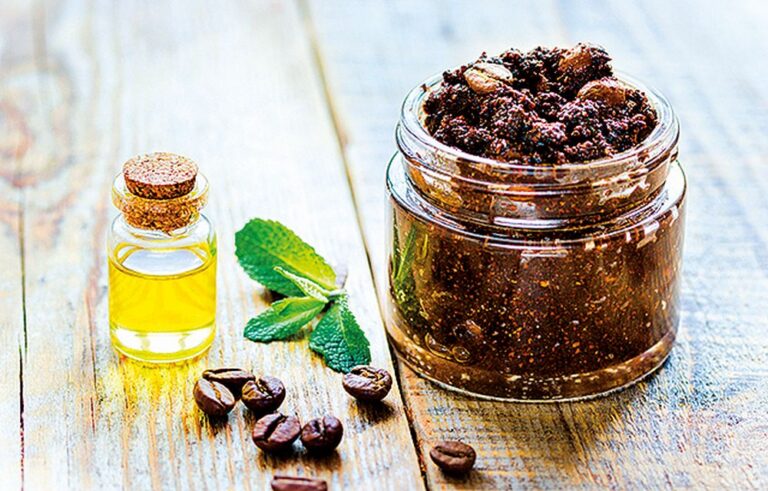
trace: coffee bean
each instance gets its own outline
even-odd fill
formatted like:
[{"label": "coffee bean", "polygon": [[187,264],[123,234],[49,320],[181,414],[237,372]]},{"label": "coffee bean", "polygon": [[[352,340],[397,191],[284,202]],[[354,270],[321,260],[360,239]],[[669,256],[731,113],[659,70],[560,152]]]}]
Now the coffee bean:
[{"label": "coffee bean", "polygon": [[193,392],[195,400],[199,408],[205,413],[211,416],[218,417],[227,415],[235,406],[236,400],[230,390],[225,386],[217,382],[204,379],[199,379],[195,385]]},{"label": "coffee bean", "polygon": [[266,414],[274,411],[281,405],[285,398],[285,388],[283,384],[279,379],[269,376],[262,376],[260,378],[246,382],[242,390],[242,401],[248,408],[258,414]]},{"label": "coffee bean", "polygon": [[430,451],[430,456],[434,463],[444,471],[451,473],[465,473],[471,471],[476,459],[476,454],[474,449],[468,445],[458,441],[444,441],[434,446]]},{"label": "coffee bean", "polygon": [[309,450],[319,452],[329,452],[336,448],[342,440],[343,432],[343,426],[340,420],[331,415],[327,415],[321,418],[314,419],[305,424],[301,432],[301,440],[304,446]]},{"label": "coffee bean", "polygon": [[204,379],[217,382],[226,386],[232,393],[236,399],[240,398],[243,386],[246,382],[254,380],[255,376],[251,373],[243,369],[237,368],[222,367],[218,368],[205,370],[202,375]]},{"label": "coffee bean", "polygon": [[273,413],[265,416],[258,420],[253,428],[252,438],[256,446],[265,451],[272,452],[277,452],[289,449],[300,434],[301,429],[301,425],[297,417],[291,416],[287,416],[277,413]]},{"label": "coffee bean", "polygon": [[473,65],[464,72],[464,77],[468,85],[476,94],[487,94],[493,92],[499,88],[505,86],[510,86],[514,80],[513,74],[503,65],[492,63],[480,62]]},{"label": "coffee bean", "polygon": [[608,106],[617,106],[623,104],[626,100],[628,91],[627,87],[622,84],[618,81],[609,77],[591,81],[587,83],[581,88],[577,94],[577,98],[584,100],[590,100],[602,102]]},{"label": "coffee bean", "polygon": [[345,391],[354,397],[359,400],[368,402],[379,401],[385,397],[391,388],[392,384],[392,379],[389,373],[385,370],[369,366],[356,366],[348,373],[344,375],[342,382]]},{"label": "coffee bean", "polygon": [[322,480],[305,477],[291,476],[275,475],[271,483],[272,491],[327,491],[327,485],[326,481]]}]

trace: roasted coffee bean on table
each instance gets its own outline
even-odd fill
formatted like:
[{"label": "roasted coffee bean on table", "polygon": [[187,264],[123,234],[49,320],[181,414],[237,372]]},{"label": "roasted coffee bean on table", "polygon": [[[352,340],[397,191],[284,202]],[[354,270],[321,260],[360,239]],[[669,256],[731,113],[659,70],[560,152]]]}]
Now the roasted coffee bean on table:
[{"label": "roasted coffee bean on table", "polygon": [[277,413],[274,413],[264,416],[256,422],[252,434],[252,438],[256,446],[265,451],[272,452],[277,452],[286,450],[291,448],[292,444],[298,437],[301,431],[301,425],[299,419],[293,416],[288,416]]},{"label": "roasted coffee bean on table", "polygon": [[204,379],[199,379],[194,387],[193,394],[198,406],[202,411],[210,416],[219,417],[227,415],[232,410],[236,403],[236,399],[230,390],[225,386],[217,382]]},{"label": "roasted coffee bean on table", "polygon": [[344,375],[342,382],[345,391],[360,401],[372,402],[382,400],[390,390],[392,385],[392,379],[389,373],[385,370],[369,366],[356,366],[348,373]]},{"label": "roasted coffee bean on table", "polygon": [[472,468],[476,459],[476,454],[474,449],[470,446],[464,443],[457,441],[446,441],[436,444],[430,451],[430,456],[434,463],[444,471],[457,474],[469,472]]},{"label": "roasted coffee bean on table", "polygon": [[336,448],[341,442],[343,434],[343,425],[339,419],[331,415],[327,415],[320,418],[314,419],[305,424],[301,432],[301,441],[305,448],[311,451],[318,452],[329,452]]},{"label": "roasted coffee bean on table", "polygon": [[202,377],[207,380],[217,382],[226,386],[232,393],[236,399],[240,398],[243,385],[249,381],[255,380],[255,376],[251,372],[238,368],[223,367],[219,368],[209,369],[204,371]]},{"label": "roasted coffee bean on table", "polygon": [[266,414],[275,411],[283,402],[286,394],[284,385],[279,379],[269,376],[262,376],[257,379],[246,382],[242,390],[242,401],[248,408],[258,414]]},{"label": "roasted coffee bean on table", "polygon": [[275,491],[328,491],[327,483],[323,480],[305,477],[291,476],[275,475],[271,484],[272,490]]}]

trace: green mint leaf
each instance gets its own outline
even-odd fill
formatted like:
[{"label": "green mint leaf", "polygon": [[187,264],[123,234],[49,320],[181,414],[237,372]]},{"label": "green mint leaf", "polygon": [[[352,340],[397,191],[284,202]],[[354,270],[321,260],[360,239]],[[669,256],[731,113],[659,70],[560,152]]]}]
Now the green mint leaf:
[{"label": "green mint leaf", "polygon": [[244,331],[244,336],[252,341],[265,342],[285,339],[297,333],[323,310],[326,302],[310,297],[289,297],[273,303],[270,307],[248,322]]},{"label": "green mint leaf", "polygon": [[313,330],[308,344],[312,350],[323,356],[327,366],[333,370],[346,373],[350,371],[354,366],[359,365],[369,364],[371,360],[369,343],[349,307],[346,296],[341,296],[326,313]]},{"label": "green mint leaf", "polygon": [[317,299],[326,303],[328,302],[328,298],[332,292],[330,292],[311,280],[294,274],[278,266],[274,268],[276,272],[283,276],[290,281],[307,296]]},{"label": "green mint leaf", "polygon": [[310,280],[324,288],[331,290],[335,289],[336,275],[332,267],[307,244],[288,228],[276,221],[259,219],[253,219],[235,234],[236,252],[239,263],[249,276],[269,289],[287,296],[297,296],[303,293],[291,280],[275,270],[276,267]]},{"label": "green mint leaf", "polygon": [[414,226],[412,225],[407,234],[404,246],[401,248],[398,240],[395,244],[392,265],[392,272],[393,284],[398,291],[409,277],[415,256],[416,244],[416,231]]}]

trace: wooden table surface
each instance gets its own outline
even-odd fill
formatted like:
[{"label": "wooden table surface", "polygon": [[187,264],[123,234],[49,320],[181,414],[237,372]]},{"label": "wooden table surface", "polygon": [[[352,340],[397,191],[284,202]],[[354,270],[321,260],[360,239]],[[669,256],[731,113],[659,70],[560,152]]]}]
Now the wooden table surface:
[{"label": "wooden table surface", "polygon": [[[768,488],[768,80],[768,12],[761,2],[487,1],[482,2],[344,1],[18,1],[0,4],[0,371],[0,486],[4,489],[265,489],[275,471],[323,477],[333,489],[676,488]],[[498,52],[512,46],[570,45],[583,39],[606,45],[617,66],[660,88],[676,107],[682,126],[680,156],[690,178],[681,335],[669,361],[657,375],[621,393],[589,402],[540,405],[483,402],[440,390],[395,361],[387,345],[376,294],[385,291],[385,164],[394,151],[393,130],[404,93],[429,75],[474,58],[482,51]],[[119,360],[109,345],[104,235],[115,212],[109,202],[110,182],[122,162],[133,154],[157,150],[175,151],[195,158],[212,181],[210,215],[219,230],[219,334],[205,359],[175,368],[148,368]],[[382,408],[360,408],[340,390],[339,379],[300,343],[251,344],[242,338],[243,323],[267,304],[268,296],[240,270],[233,256],[233,233],[253,215],[278,219],[295,229],[332,261],[347,264],[353,307],[372,344],[373,363],[398,372],[398,385]],[[306,419],[329,411],[344,419],[347,431],[339,453],[328,458],[264,456],[248,439],[253,419],[237,408],[226,425],[211,426],[191,402],[191,385],[204,366],[241,365],[282,377],[290,388],[284,408]],[[425,457],[432,442],[454,437],[473,444],[479,453],[477,468],[466,480],[445,477]]]}]

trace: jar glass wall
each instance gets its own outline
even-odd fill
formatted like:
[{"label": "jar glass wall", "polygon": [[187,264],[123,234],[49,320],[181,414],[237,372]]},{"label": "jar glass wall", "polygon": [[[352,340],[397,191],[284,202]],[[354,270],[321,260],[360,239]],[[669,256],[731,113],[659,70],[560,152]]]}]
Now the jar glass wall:
[{"label": "jar glass wall", "polygon": [[458,390],[481,396],[509,400],[557,400],[589,397],[625,386],[654,370],[664,361],[674,341],[679,320],[679,276],[682,251],[685,178],[677,160],[678,125],[671,108],[661,95],[626,76],[621,80],[647,93],[659,116],[659,125],[639,147],[606,159],[587,163],[550,166],[518,166],[469,155],[435,141],[422,126],[421,102],[439,84],[437,76],[408,94],[397,131],[399,152],[390,163],[387,182],[390,195],[388,334],[399,355],[421,375]]}]

